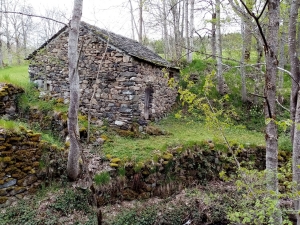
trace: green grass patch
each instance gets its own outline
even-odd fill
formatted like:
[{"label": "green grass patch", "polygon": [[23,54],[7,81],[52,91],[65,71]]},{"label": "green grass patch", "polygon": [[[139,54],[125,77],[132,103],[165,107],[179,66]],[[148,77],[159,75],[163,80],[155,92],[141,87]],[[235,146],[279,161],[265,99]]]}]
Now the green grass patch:
[{"label": "green grass patch", "polygon": [[108,172],[103,172],[99,174],[97,174],[94,176],[94,180],[97,186],[98,185],[103,185],[109,183],[110,179],[110,176]]},{"label": "green grass patch", "polygon": [[[166,135],[154,136],[149,136],[146,138],[127,138],[116,135],[110,135],[112,142],[104,143],[103,150],[105,154],[109,154],[122,159],[127,159],[133,161],[143,161],[148,159],[152,159],[156,149],[165,152],[169,146],[185,145],[191,143],[195,144],[197,143],[201,144],[202,141],[212,140],[217,143],[225,143],[220,133],[215,130],[210,130],[205,126],[203,122],[197,121],[193,121],[182,119],[176,119],[172,116],[163,119],[155,125],[158,126],[167,133]],[[236,143],[254,145],[264,145],[264,134],[256,131],[249,131],[244,128],[235,126],[224,129],[224,133],[230,142],[231,143]]]},{"label": "green grass patch", "polygon": [[29,81],[28,66],[26,63],[25,65],[19,66],[9,67],[2,69],[0,69],[0,82],[6,83],[10,83],[16,85],[25,89],[25,90],[27,89],[29,85]]},{"label": "green grass patch", "polygon": [[4,119],[0,119],[0,128],[2,128],[9,131],[16,132],[17,132],[17,133],[21,131],[20,126],[22,127],[26,127],[27,126],[23,123],[16,121],[8,120]]}]

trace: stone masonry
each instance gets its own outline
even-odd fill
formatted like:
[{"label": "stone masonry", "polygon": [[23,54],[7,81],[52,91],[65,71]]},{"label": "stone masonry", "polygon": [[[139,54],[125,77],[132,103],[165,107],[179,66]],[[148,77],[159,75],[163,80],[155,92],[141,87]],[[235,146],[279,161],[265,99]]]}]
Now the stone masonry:
[{"label": "stone masonry", "polygon": [[[177,75],[179,70],[169,67],[169,64],[157,55],[134,41],[112,33],[108,44],[103,30],[94,27],[82,22],[80,30],[79,49],[79,63],[78,68],[80,79],[80,109],[83,114],[88,114],[89,106],[94,123],[102,123],[102,119],[106,119],[109,123],[126,129],[132,122],[136,121],[145,124],[147,119],[153,120],[162,117],[171,110],[177,95],[177,90],[169,87],[168,84],[169,79]],[[67,105],[69,101],[68,62],[67,54],[68,42],[68,34],[67,29],[60,32],[27,58],[31,60],[29,68],[30,79],[35,82],[50,95],[56,98],[62,98]],[[147,87],[151,90],[147,108],[145,108],[145,91]],[[134,56],[134,48],[145,54]],[[145,109],[149,112],[149,118],[145,117],[144,113]],[[140,59],[147,56],[148,53],[150,59]],[[126,45],[127,51],[120,48]],[[129,55],[128,51],[132,51]]]}]

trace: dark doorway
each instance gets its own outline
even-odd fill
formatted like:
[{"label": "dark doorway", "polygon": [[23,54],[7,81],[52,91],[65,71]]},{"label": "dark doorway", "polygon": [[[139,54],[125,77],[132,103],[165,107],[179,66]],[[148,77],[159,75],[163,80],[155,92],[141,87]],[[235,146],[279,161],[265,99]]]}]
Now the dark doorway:
[{"label": "dark doorway", "polygon": [[144,108],[144,116],[145,120],[148,120],[150,116],[150,111],[153,95],[153,90],[152,86],[147,86],[145,90]]}]

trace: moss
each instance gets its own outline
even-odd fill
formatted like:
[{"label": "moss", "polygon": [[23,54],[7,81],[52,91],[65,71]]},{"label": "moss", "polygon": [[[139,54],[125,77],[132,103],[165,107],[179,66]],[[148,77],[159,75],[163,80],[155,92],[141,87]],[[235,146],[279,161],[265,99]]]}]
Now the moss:
[{"label": "moss", "polygon": [[105,141],[103,142],[111,140],[109,138],[109,137],[105,135],[102,135],[99,137]]},{"label": "moss", "polygon": [[170,161],[163,161],[163,165],[167,165],[169,162]]},{"label": "moss", "polygon": [[122,161],[118,158],[113,158],[109,161],[111,161],[111,163],[115,163],[117,164]]},{"label": "moss", "polygon": [[29,171],[33,168],[30,166],[26,166],[28,167],[23,168],[23,171]]},{"label": "moss", "polygon": [[70,141],[66,141],[68,142],[65,142],[65,148],[69,148],[70,146]]},{"label": "moss", "polygon": [[108,154],[106,156],[107,159],[111,159],[112,157],[112,155]]},{"label": "moss", "polygon": [[63,98],[59,98],[55,101],[58,103],[64,103],[64,99]]},{"label": "moss", "polygon": [[162,158],[165,160],[169,160],[173,158],[173,155],[170,153],[167,153],[163,154]]},{"label": "moss", "polygon": [[20,137],[10,137],[9,140],[12,141],[21,141],[23,139]]},{"label": "moss", "polygon": [[115,167],[116,169],[119,165],[116,163],[110,163],[110,165],[109,163],[110,167]]},{"label": "moss", "polygon": [[4,157],[3,156],[2,161],[8,163],[6,162],[11,162],[12,158],[10,157]]},{"label": "moss", "polygon": [[7,197],[0,197],[0,204],[4,204],[8,199]]},{"label": "moss", "polygon": [[118,134],[119,135],[122,137],[134,137],[137,135],[133,132],[128,130],[116,129],[115,130]]}]

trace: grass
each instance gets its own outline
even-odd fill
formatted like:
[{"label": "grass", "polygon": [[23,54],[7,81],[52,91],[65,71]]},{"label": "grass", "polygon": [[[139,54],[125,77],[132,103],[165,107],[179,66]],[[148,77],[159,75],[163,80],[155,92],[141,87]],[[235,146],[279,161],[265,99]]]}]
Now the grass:
[{"label": "grass", "polygon": [[[112,142],[105,143],[102,149],[105,154],[109,154],[115,157],[136,161],[141,161],[153,158],[154,150],[166,151],[168,146],[184,145],[190,143],[200,143],[203,141],[212,140],[217,143],[224,143],[224,141],[219,133],[213,130],[208,130],[206,126],[202,122],[196,121],[192,122],[187,120],[179,119],[175,119],[172,115],[163,119],[155,125],[165,131],[168,135],[150,136],[142,139],[138,138],[127,138],[116,135],[111,135]],[[256,131],[250,131],[240,127],[232,127],[224,129],[224,133],[231,143],[236,143],[254,145],[264,145],[264,134]]]},{"label": "grass", "polygon": [[23,127],[27,127],[26,124],[16,121],[8,120],[4,119],[0,119],[0,128],[2,128],[9,131],[16,132],[20,132],[20,128],[21,126]]},{"label": "grass", "polygon": [[3,68],[5,69],[0,69],[0,82],[5,82],[13,84],[23,88],[26,90],[28,88],[29,84],[28,65],[26,64],[24,65],[11,67]]}]

